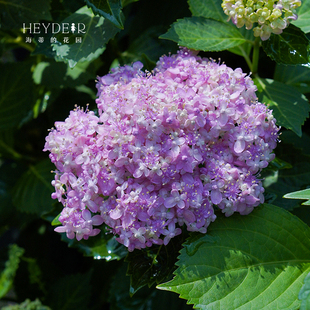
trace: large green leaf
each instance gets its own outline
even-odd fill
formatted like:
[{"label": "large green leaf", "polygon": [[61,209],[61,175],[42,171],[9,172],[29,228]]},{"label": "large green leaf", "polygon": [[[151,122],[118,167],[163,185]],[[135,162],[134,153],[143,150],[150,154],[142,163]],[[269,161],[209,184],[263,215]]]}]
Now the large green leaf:
[{"label": "large green leaf", "polygon": [[297,199],[304,199],[309,200],[301,204],[306,205],[310,205],[310,189],[304,189],[306,190],[297,191],[289,193],[283,196],[284,198]]},{"label": "large green leaf", "polygon": [[308,39],[302,31],[298,28],[293,25],[288,26],[281,34],[272,34],[268,40],[262,42],[262,46],[267,55],[273,60],[278,63],[287,64],[308,64],[310,61],[309,57],[310,55],[310,44]]},{"label": "large green leaf", "polygon": [[20,259],[24,252],[24,249],[19,247],[15,244],[11,244],[9,248],[8,255],[9,253],[9,257],[5,264],[5,269],[1,272],[0,279],[0,299],[6,295],[11,288],[13,284],[14,278],[19,265]]},{"label": "large green leaf", "polygon": [[117,27],[121,29],[125,28],[124,27],[123,24],[121,8],[122,10],[122,1],[120,0],[85,0],[87,6],[91,8],[94,13],[94,14],[99,15],[109,20]]},{"label": "large green leaf", "polygon": [[[80,23],[85,25],[85,33],[76,34],[72,33],[69,35],[61,35],[57,36],[57,43],[52,43],[53,49],[56,53],[57,59],[68,63],[72,69],[79,61],[90,61],[98,57],[105,50],[105,44],[121,30],[102,17],[98,17],[93,14],[91,10],[84,6],[64,20],[63,23],[76,24]],[[83,39],[81,43],[75,43],[75,39],[79,36]],[[64,43],[65,38],[69,38],[69,43]]]},{"label": "large green leaf", "polygon": [[292,21],[292,23],[306,33],[309,33],[310,31],[310,1],[308,0],[303,0],[302,3],[301,7],[297,10],[298,18],[296,21]]},{"label": "large green leaf", "polygon": [[253,31],[249,31],[244,27],[240,28],[238,30],[246,40],[244,43],[235,47],[228,49],[231,52],[241,56],[247,59],[250,59],[250,54],[253,47],[253,44],[255,39]]},{"label": "large green leaf", "polygon": [[0,130],[16,127],[27,114],[34,104],[34,87],[31,78],[31,63],[25,62],[21,63],[11,63],[0,66]]},{"label": "large green leaf", "polygon": [[309,68],[305,66],[297,65],[298,66],[290,65],[277,65],[275,70],[274,77],[275,80],[295,87],[302,93],[306,93],[310,92],[310,68]]},{"label": "large green leaf", "polygon": [[220,0],[188,0],[189,7],[191,12],[193,16],[201,16],[207,18],[211,18],[220,21],[225,22],[228,18],[228,17],[224,12],[221,6],[222,1]]},{"label": "large green leaf", "polygon": [[229,24],[206,18],[193,16],[189,18],[180,19],[173,23],[168,32],[159,37],[161,38],[171,40],[178,43],[179,45],[198,50],[207,51],[222,51],[239,45],[247,41],[238,30],[237,28]]},{"label": "large green leaf", "polygon": [[221,216],[210,226],[207,234],[193,234],[184,245],[177,263],[179,268],[175,271],[175,276],[172,281],[159,285],[158,288],[178,293],[197,309],[253,310],[298,309],[300,305],[298,294],[302,286],[303,281],[310,269],[310,229],[307,225],[287,211],[274,206],[265,204],[259,207],[247,216],[235,215],[228,218]]},{"label": "large green leaf", "polygon": [[270,79],[266,79],[256,78],[254,81],[258,88],[258,97],[260,101],[268,105],[273,110],[273,114],[277,120],[277,124],[293,131],[299,136],[303,135],[302,134],[301,127],[306,119],[309,115],[310,106],[308,101],[305,96],[298,92],[295,88],[277,81]]},{"label": "large green leaf", "polygon": [[53,207],[54,202],[51,198],[51,193],[53,192],[53,188],[51,184],[52,176],[51,171],[55,166],[48,160],[44,160],[35,165],[31,165],[28,170],[21,177],[18,181],[13,190],[14,191],[13,202],[17,209],[23,212],[31,213],[35,213],[39,215],[50,211]]},{"label": "large green leaf", "polygon": [[0,0],[0,12],[1,28],[10,30],[14,29],[27,28],[32,27],[33,31],[33,23],[37,22],[40,20],[51,20],[52,17],[49,11],[50,9],[50,0],[39,0],[41,1],[33,0]]}]

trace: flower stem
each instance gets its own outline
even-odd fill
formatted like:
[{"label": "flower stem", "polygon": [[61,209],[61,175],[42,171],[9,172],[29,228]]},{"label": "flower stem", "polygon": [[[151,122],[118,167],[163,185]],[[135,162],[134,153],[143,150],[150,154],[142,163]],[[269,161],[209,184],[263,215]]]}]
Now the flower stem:
[{"label": "flower stem", "polygon": [[259,55],[260,43],[260,39],[261,38],[257,37],[254,42],[253,54],[252,63],[252,73],[254,76],[257,75],[258,67]]}]

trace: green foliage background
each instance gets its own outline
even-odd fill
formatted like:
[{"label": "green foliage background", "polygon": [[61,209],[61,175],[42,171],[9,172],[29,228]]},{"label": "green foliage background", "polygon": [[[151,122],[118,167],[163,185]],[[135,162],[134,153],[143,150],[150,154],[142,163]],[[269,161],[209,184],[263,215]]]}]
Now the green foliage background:
[{"label": "green foliage background", "polygon": [[[0,4],[0,270],[0,305],[3,309],[82,310],[111,309],[115,310],[148,309],[176,310],[191,309],[291,309],[310,309],[310,218],[309,214],[310,160],[309,96],[310,90],[310,0],[303,1],[298,13],[300,18],[278,35],[271,35],[269,40],[262,42],[243,28],[236,28],[222,11],[220,0],[76,0],[2,0]],[[281,142],[275,151],[276,159],[260,173],[264,183],[266,204],[260,206],[249,215],[225,218],[218,213],[218,220],[211,224],[207,234],[184,234],[175,238],[166,246],[159,246],[130,253],[103,229],[101,235],[78,242],[56,233],[52,229],[63,206],[51,199],[53,170],[47,154],[42,152],[45,137],[55,121],[64,120],[75,105],[95,109],[96,77],[107,74],[112,67],[142,60],[145,69],[151,71],[160,55],[177,52],[179,45],[200,51],[201,56],[220,59],[232,68],[241,67],[244,72],[251,73],[258,90],[257,95],[260,101],[268,104],[282,129]],[[83,24],[87,25],[80,44],[74,42],[78,34],[54,34],[41,28],[41,33],[23,32],[23,27],[29,27],[30,23]],[[56,41],[50,42],[55,35]]]}]

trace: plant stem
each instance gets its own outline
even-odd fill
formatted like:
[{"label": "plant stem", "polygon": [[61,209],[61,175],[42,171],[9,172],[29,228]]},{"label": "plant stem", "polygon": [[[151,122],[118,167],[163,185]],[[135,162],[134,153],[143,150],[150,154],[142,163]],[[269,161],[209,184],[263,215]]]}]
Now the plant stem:
[{"label": "plant stem", "polygon": [[251,72],[252,72],[252,63],[248,55],[242,47],[241,48],[242,44],[241,46],[240,44],[239,49],[241,51],[242,55],[244,58]]},{"label": "plant stem", "polygon": [[261,38],[257,37],[254,42],[253,54],[252,63],[252,73],[255,77],[257,74],[258,69],[259,53],[260,43],[260,39]]}]

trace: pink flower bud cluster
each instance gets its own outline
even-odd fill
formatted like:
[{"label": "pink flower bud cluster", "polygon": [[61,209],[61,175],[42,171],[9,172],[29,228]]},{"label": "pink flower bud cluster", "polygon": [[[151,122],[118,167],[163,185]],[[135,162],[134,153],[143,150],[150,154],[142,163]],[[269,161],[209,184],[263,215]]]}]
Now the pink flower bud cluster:
[{"label": "pink flower bud cluster", "polygon": [[47,136],[44,150],[50,152],[50,158],[57,168],[55,176],[53,198],[57,198],[64,206],[59,220],[62,224],[55,231],[65,232],[69,238],[86,239],[99,233],[98,225],[105,223],[117,237],[118,241],[126,246],[130,251],[155,244],[166,244],[175,236],[181,234],[181,228],[206,233],[208,225],[215,220],[214,206],[218,207],[227,217],[234,213],[247,214],[264,201],[263,188],[256,174],[274,158],[272,151],[276,146],[279,131],[271,112],[264,104],[257,102],[255,94],[256,88],[251,79],[239,69],[234,70],[224,65],[197,56],[183,48],[177,55],[165,56],[160,59],[153,73],[141,73],[141,64],[137,63],[117,70],[99,79],[97,104],[99,116],[90,111],[74,110],[64,122],[55,122],[55,128]]}]

